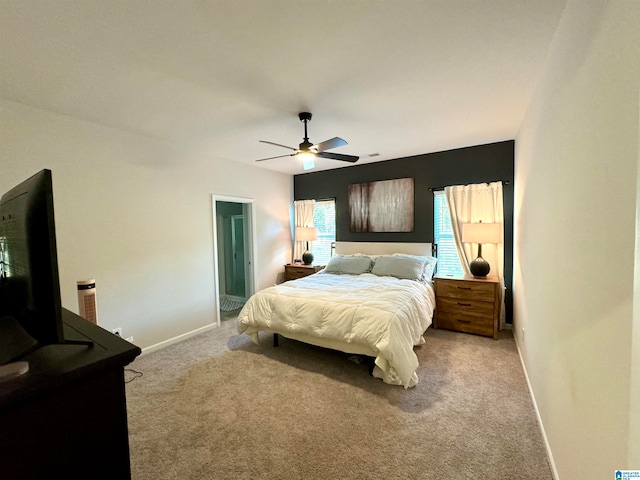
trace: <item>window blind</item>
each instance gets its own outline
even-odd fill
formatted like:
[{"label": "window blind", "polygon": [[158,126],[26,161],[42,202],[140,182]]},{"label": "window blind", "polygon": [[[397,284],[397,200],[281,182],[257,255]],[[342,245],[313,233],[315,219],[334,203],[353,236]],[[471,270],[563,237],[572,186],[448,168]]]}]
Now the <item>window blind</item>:
[{"label": "window blind", "polygon": [[316,201],[314,212],[314,226],[317,230],[317,239],[311,243],[311,251],[314,256],[314,265],[326,265],[331,257],[331,244],[336,241],[335,199]]},{"label": "window blind", "polygon": [[437,273],[440,275],[460,275],[464,273],[458,255],[452,230],[449,210],[444,191],[434,191],[434,244],[437,245],[437,256],[438,260],[437,267]]}]

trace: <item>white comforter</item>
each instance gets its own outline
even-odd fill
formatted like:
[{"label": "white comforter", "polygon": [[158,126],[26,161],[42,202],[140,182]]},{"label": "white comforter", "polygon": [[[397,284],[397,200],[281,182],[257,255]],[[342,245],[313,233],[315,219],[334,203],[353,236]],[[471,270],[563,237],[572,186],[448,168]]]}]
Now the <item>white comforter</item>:
[{"label": "white comforter", "polygon": [[416,385],[419,381],[416,372],[418,360],[412,347],[425,343],[422,335],[431,323],[435,302],[435,296],[432,287],[419,282],[369,274],[355,275],[336,275],[321,272],[317,274],[264,289],[253,295],[241,310],[238,319],[238,332],[250,334],[254,342],[258,344],[258,332],[262,330],[351,353],[365,353],[376,357],[374,375],[391,384],[402,385],[406,388]]}]

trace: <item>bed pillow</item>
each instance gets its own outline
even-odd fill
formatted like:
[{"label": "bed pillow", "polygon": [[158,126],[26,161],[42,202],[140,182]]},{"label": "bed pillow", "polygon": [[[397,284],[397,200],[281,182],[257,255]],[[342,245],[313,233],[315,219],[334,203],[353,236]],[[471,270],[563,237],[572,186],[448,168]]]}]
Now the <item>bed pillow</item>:
[{"label": "bed pillow", "polygon": [[422,281],[426,262],[426,257],[422,257],[422,260],[417,257],[400,255],[385,255],[377,258],[372,270],[372,273],[379,276],[391,276],[402,279],[408,279]]},{"label": "bed pillow", "polygon": [[339,255],[331,258],[324,270],[325,273],[344,274],[348,274],[357,275],[371,271],[371,260],[368,256],[356,255]]},{"label": "bed pillow", "polygon": [[436,266],[437,262],[437,258],[433,257],[424,257],[428,260],[425,264],[425,269],[423,275],[423,279],[428,281],[432,281]]},{"label": "bed pillow", "polygon": [[437,262],[437,258],[429,256],[418,256],[406,254],[399,253],[395,253],[394,256],[402,256],[414,258],[421,262],[424,262],[423,280],[430,281],[432,280]]}]

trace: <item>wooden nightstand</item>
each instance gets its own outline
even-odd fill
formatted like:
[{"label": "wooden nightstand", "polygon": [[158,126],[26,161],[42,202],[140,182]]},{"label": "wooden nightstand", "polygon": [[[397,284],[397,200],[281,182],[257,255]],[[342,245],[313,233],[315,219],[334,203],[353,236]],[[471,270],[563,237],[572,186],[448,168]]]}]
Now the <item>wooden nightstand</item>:
[{"label": "wooden nightstand", "polygon": [[434,278],[436,294],[436,310],[434,318],[434,328],[442,328],[492,337],[497,340],[499,323],[500,307],[500,285],[498,277],[475,278],[469,275],[463,276],[438,276]]},{"label": "wooden nightstand", "polygon": [[299,264],[285,264],[285,270],[284,281],[287,281],[296,279],[311,275],[323,269],[323,266],[318,266]]}]

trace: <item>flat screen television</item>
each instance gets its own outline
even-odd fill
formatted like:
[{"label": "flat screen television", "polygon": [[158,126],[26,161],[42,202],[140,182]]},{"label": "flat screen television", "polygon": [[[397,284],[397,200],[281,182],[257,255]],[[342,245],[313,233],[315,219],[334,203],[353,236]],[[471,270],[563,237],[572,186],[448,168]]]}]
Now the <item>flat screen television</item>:
[{"label": "flat screen television", "polygon": [[63,325],[56,243],[52,179],[52,171],[44,169],[4,194],[0,200],[0,336],[0,365],[17,360],[35,349],[48,344],[64,343]]}]

